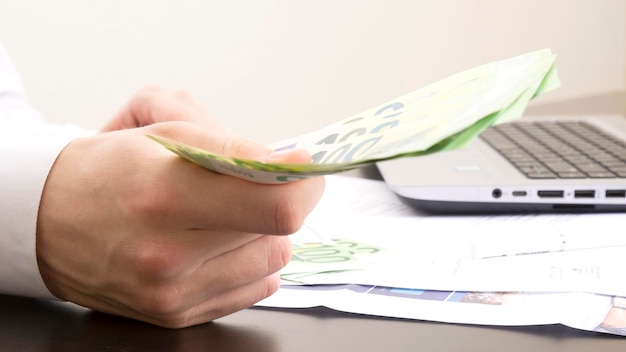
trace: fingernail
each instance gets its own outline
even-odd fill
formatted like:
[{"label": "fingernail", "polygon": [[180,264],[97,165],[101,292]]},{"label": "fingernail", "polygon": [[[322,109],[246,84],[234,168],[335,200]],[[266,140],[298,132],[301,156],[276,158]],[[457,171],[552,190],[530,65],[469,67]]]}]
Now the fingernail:
[{"label": "fingernail", "polygon": [[294,151],[290,149],[288,150],[278,150],[274,151],[269,154],[269,157],[275,159],[281,159],[285,156],[288,155]]}]

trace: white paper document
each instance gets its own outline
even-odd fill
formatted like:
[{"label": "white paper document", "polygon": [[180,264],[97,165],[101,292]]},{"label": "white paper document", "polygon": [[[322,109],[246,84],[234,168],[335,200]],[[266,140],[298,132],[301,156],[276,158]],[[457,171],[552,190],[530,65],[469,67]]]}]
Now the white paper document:
[{"label": "white paper document", "polygon": [[352,284],[346,285],[284,286],[277,293],[258,304],[259,306],[289,308],[302,308],[323,306],[340,311],[360,314],[455,323],[508,326],[561,324],[577,329],[622,335],[626,335],[626,321],[623,314],[624,308],[612,303],[617,299],[611,296],[574,292],[549,293],[523,292],[474,292],[407,289]]},{"label": "white paper document", "polygon": [[[294,258],[282,272],[283,286],[276,295],[259,304],[266,306],[292,307],[322,305],[338,310],[368,314],[440,321],[502,325],[548,324],[557,323],[588,330],[599,329],[604,318],[613,307],[612,302],[626,295],[626,283],[623,279],[623,268],[626,263],[626,216],[622,214],[564,214],[473,216],[444,216],[424,214],[404,204],[380,181],[338,176],[327,176],[327,189],[320,203],[307,220],[301,231],[292,237]],[[493,299],[499,304],[483,303]]]}]

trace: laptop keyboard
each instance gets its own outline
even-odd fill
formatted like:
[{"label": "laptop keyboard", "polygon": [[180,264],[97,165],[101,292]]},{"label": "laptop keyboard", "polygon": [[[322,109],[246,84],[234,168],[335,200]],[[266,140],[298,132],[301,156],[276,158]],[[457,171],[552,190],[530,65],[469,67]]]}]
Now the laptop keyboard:
[{"label": "laptop keyboard", "polygon": [[518,122],[493,126],[482,133],[480,137],[490,145],[528,177],[533,179],[612,178],[626,178],[626,143],[607,134],[587,123],[575,121],[559,122],[541,121],[539,122]]}]

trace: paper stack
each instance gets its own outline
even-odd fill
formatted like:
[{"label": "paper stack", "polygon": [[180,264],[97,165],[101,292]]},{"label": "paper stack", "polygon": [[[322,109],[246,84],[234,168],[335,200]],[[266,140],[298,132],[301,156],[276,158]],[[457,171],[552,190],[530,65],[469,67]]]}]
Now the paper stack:
[{"label": "paper stack", "polygon": [[294,258],[281,273],[283,285],[277,293],[258,305],[272,307],[301,307],[324,306],[342,311],[373,315],[458,323],[497,325],[528,325],[560,323],[574,328],[626,335],[626,286],[623,279],[624,258],[626,254],[626,238],[618,229],[626,228],[626,218],[621,214],[570,214],[471,216],[439,216],[420,213],[404,204],[380,181],[341,176],[327,176],[327,191],[301,231],[293,236]]}]

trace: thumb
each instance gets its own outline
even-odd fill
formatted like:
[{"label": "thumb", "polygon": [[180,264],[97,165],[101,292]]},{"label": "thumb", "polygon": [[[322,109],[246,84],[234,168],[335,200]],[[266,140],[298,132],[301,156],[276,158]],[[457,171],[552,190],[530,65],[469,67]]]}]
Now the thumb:
[{"label": "thumb", "polygon": [[298,149],[275,151],[261,144],[243,139],[233,138],[226,137],[224,144],[222,146],[222,155],[244,159],[253,160],[268,163],[297,164],[311,163],[311,155],[305,149]]},{"label": "thumb", "polygon": [[231,134],[209,130],[195,124],[184,122],[168,122],[151,125],[147,127],[156,135],[164,137],[200,148],[210,152],[229,157],[258,161],[268,163],[291,163],[298,164],[311,162],[311,157],[309,153],[302,149],[297,149],[282,151],[275,151],[268,147],[262,144],[241,138],[235,137]]},{"label": "thumb", "polygon": [[267,158],[261,161],[269,163],[274,163],[297,164],[306,164],[311,163],[311,156],[309,152],[303,149],[291,149],[293,150],[278,151],[274,151],[269,154]]}]

